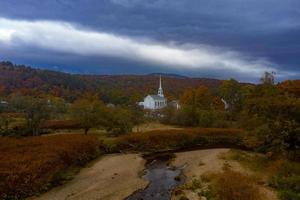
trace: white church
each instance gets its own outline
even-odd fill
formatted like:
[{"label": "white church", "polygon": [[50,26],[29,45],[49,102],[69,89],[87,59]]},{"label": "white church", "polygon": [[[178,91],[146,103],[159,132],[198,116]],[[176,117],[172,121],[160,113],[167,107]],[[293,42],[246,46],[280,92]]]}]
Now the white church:
[{"label": "white church", "polygon": [[166,105],[167,107],[167,100],[164,96],[162,86],[161,75],[159,81],[159,85],[158,94],[156,95],[148,95],[145,97],[143,102],[139,102],[139,106],[140,105],[144,107],[144,109],[157,110],[165,107]]}]

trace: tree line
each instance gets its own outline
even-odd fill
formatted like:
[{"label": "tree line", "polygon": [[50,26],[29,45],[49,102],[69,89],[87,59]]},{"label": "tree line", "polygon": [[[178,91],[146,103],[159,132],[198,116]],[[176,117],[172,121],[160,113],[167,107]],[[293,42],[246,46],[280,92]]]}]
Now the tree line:
[{"label": "tree line", "polygon": [[[207,87],[200,87],[197,89],[190,89],[185,91],[180,99],[181,109],[177,110],[171,107],[165,108],[162,122],[172,124],[183,126],[206,127],[235,127],[244,129],[247,133],[245,137],[245,141],[249,147],[256,149],[262,152],[285,153],[293,158],[300,157],[300,80],[290,81],[284,81],[283,83],[275,84],[275,73],[271,72],[266,72],[262,77],[259,84],[242,84],[233,79],[223,81],[217,92],[213,93]],[[226,109],[224,103],[224,102],[226,102]]]},{"label": "tree line", "polygon": [[[204,86],[196,88],[186,89],[180,97],[180,109],[177,109],[172,106],[168,106],[162,110],[159,119],[164,123],[190,127],[225,127],[241,128],[246,131],[245,141],[249,147],[254,148],[263,152],[286,152],[290,157],[295,157],[299,156],[300,137],[300,80],[288,81],[277,84],[275,82],[275,73],[266,72],[262,77],[259,84],[242,84],[233,79],[223,81],[218,90],[212,90]],[[89,132],[91,128],[103,128],[109,133],[115,135],[129,133],[134,126],[143,122],[145,114],[143,110],[134,103],[130,104],[105,104],[100,97],[94,93],[81,94],[75,101],[67,101],[63,98],[43,93],[38,93],[34,95],[25,95],[22,93],[14,93],[7,96],[4,89],[0,87],[0,99],[8,101],[0,103],[0,132],[4,135],[18,134],[19,135],[39,135],[43,133],[42,125],[49,120],[58,119],[67,120],[71,120],[84,130],[85,135]]]},{"label": "tree line", "polygon": [[72,103],[67,103],[61,98],[50,96],[45,97],[35,96],[25,96],[18,93],[7,98],[7,103],[0,105],[0,134],[5,135],[31,135],[35,136],[45,133],[43,126],[49,120],[70,120],[79,127],[83,129],[85,134],[87,134],[91,128],[103,128],[110,134],[115,135],[124,134],[132,131],[132,127],[143,122],[143,111],[138,106],[124,106],[106,105],[95,95],[88,94]]}]

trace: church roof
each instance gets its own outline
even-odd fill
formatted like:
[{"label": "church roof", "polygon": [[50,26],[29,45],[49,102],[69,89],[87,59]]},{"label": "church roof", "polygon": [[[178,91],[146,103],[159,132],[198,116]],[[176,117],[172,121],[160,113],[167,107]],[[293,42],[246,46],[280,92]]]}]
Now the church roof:
[{"label": "church roof", "polygon": [[165,99],[166,98],[156,95],[148,95],[155,100],[157,100],[164,101]]}]

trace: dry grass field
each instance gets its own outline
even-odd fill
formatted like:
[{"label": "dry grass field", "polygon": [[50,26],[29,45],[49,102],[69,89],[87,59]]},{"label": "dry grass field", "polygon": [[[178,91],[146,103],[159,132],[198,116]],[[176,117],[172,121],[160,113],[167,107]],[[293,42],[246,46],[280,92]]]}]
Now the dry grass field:
[{"label": "dry grass field", "polygon": [[181,128],[176,126],[170,125],[160,124],[162,123],[156,122],[148,122],[150,123],[145,123],[134,127],[133,130],[133,132],[145,132],[157,130],[178,130],[183,128]]}]

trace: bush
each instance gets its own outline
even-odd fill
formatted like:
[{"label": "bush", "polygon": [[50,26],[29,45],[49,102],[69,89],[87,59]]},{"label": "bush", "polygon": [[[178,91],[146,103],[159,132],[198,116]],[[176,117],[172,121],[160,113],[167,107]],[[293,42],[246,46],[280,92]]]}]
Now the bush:
[{"label": "bush", "polygon": [[270,181],[270,185],[278,190],[280,195],[280,198],[284,200],[295,200],[300,199],[300,164],[295,162],[290,162],[286,161],[279,167],[276,173],[277,174],[273,176]]},{"label": "bush", "polygon": [[98,155],[99,144],[96,138],[92,136],[76,135],[56,135],[58,136],[38,137],[31,137],[20,139],[10,138],[4,137],[0,139],[0,199],[23,199],[24,197],[32,195],[46,189],[51,186],[51,182],[60,174],[70,167],[77,165],[82,165],[94,158]]},{"label": "bush", "polygon": [[220,121],[220,114],[219,116],[217,112],[216,112],[202,110],[198,111],[198,126],[201,127],[212,127],[217,124],[218,121]]},{"label": "bush", "polygon": [[253,179],[240,173],[229,170],[227,170],[221,174],[217,174],[216,180],[213,181],[213,190],[218,200],[258,200],[262,199],[260,194],[259,189],[256,185]]},{"label": "bush", "polygon": [[79,129],[83,127],[78,123],[76,121],[70,120],[49,120],[41,124],[40,128],[45,129],[55,129],[53,130],[60,129]]},{"label": "bush", "polygon": [[283,190],[279,192],[280,199],[285,200],[299,200],[300,198],[299,193],[296,193],[289,190]]},{"label": "bush", "polygon": [[103,151],[106,153],[112,153],[117,151],[117,145],[114,141],[110,139],[107,139],[103,141],[102,144]]},{"label": "bush", "polygon": [[133,125],[133,118],[132,114],[130,110],[124,108],[120,108],[116,107],[117,108],[111,108],[111,109],[107,118],[106,121],[105,127],[107,132],[112,135],[116,136],[129,133],[132,131]]},{"label": "bush", "polygon": [[208,128],[186,128],[188,129],[172,130],[158,130],[141,133],[133,133],[116,138],[115,141],[117,148],[115,149],[124,150],[130,150],[153,151],[159,151],[173,149],[177,149],[193,147],[199,147],[203,148],[212,147],[244,147],[241,140],[243,133],[243,131],[239,129]]},{"label": "bush", "polygon": [[266,156],[261,154],[250,154],[246,152],[233,150],[235,151],[231,151],[230,158],[239,162],[243,166],[253,171],[261,173],[268,177],[269,181],[269,185],[278,191],[279,195],[282,200],[294,200],[300,198],[300,163],[294,162],[280,158],[281,159],[277,159],[271,158],[271,155]]},{"label": "bush", "polygon": [[210,110],[200,109],[196,107],[184,105],[180,110],[177,110],[176,108],[169,106],[165,108],[162,112],[163,116],[160,120],[162,123],[169,124],[178,125],[188,127],[200,127],[204,128],[213,127],[220,127],[224,126],[224,112],[217,110]]}]

